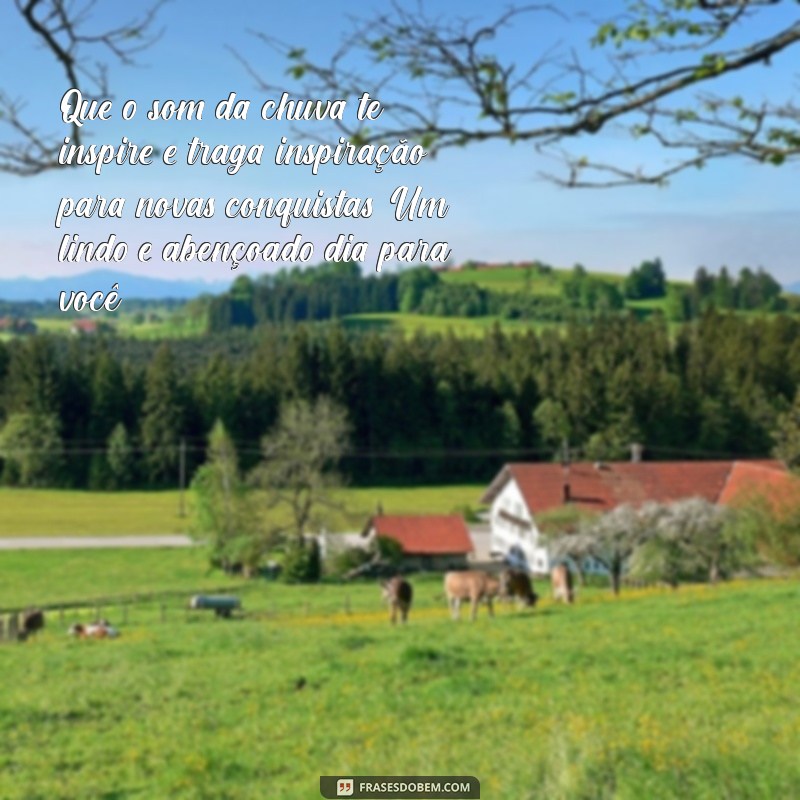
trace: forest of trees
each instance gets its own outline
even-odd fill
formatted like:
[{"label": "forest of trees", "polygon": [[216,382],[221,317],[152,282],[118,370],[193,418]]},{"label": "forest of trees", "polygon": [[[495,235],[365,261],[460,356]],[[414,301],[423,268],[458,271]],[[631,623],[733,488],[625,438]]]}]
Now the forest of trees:
[{"label": "forest of trees", "polygon": [[[665,310],[671,321],[693,320],[707,308],[778,311],[788,308],[779,283],[761,268],[756,273],[744,267],[737,279],[731,278],[724,267],[718,277],[701,268],[692,287],[673,286],[669,291],[661,260],[657,258],[634,267],[622,283],[594,275],[578,264],[562,280],[559,293],[541,294],[529,289],[520,291],[491,291],[470,282],[449,283],[427,265],[363,278],[357,263],[330,263],[304,269],[296,268],[253,280],[245,275],[237,279],[229,292],[208,299],[209,331],[222,332],[237,327],[251,328],[262,323],[322,321],[359,313],[398,312],[450,317],[493,317],[545,322],[562,322],[622,311],[626,300],[647,300],[668,297]],[[541,275],[553,275],[551,266],[538,264],[521,269],[524,285],[532,270]]]},{"label": "forest of trees", "polygon": [[[576,297],[546,296],[489,291],[474,284],[453,284],[443,281],[439,274],[427,266],[414,267],[401,272],[361,277],[360,267],[354,263],[330,263],[304,269],[298,268],[264,276],[254,281],[245,275],[237,279],[229,292],[210,299],[208,309],[209,331],[222,332],[235,327],[253,327],[261,323],[322,321],[358,313],[397,312],[466,317],[497,316],[507,319],[535,319],[545,321],[563,321],[569,318],[573,309],[587,307],[585,298],[589,297],[590,309],[620,307],[595,303],[595,295],[606,293],[605,289]],[[586,278],[594,284],[606,286],[596,279]]]},{"label": "forest of trees", "polygon": [[705,267],[701,267],[696,271],[692,285],[685,287],[674,287],[670,298],[669,313],[671,318],[680,321],[693,319],[709,308],[725,310],[758,311],[782,311],[792,306],[791,300],[784,297],[781,284],[763,268],[754,271],[747,267],[742,268],[736,276],[732,276],[726,267],[722,267],[719,274],[710,273]]},{"label": "forest of trees", "polygon": [[284,401],[328,396],[348,411],[352,448],[341,465],[347,477],[355,482],[488,480],[505,460],[551,459],[566,437],[577,457],[625,458],[631,441],[643,442],[651,459],[767,456],[775,445],[778,420],[787,419],[800,383],[800,318],[783,314],[742,322],[739,317],[710,310],[697,321],[672,334],[662,318],[642,321],[628,315],[603,316],[590,325],[569,325],[563,330],[507,335],[496,327],[482,340],[418,335],[412,338],[374,333],[352,334],[337,324],[262,328],[161,344],[119,338],[75,339],[34,336],[0,345],[0,457],[4,482],[14,484],[105,488],[176,486],[181,458],[185,454],[188,481],[205,458],[209,432],[219,418],[233,437],[245,470],[257,463],[261,437],[271,428]]}]

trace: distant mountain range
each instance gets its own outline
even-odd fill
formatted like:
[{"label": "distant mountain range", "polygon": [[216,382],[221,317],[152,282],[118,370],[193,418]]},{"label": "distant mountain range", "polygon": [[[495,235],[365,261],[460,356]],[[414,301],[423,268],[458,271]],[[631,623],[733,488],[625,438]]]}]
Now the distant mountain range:
[{"label": "distant mountain range", "polygon": [[110,291],[113,284],[118,282],[120,296],[124,299],[153,300],[171,299],[188,300],[206,293],[215,294],[226,291],[230,287],[230,282],[207,283],[199,280],[167,280],[104,270],[97,270],[73,276],[38,279],[26,278],[0,279],[0,300],[11,301],[56,301],[62,291]]},{"label": "distant mountain range", "polygon": [[786,290],[791,293],[800,295],[800,281],[795,283],[787,286]]}]

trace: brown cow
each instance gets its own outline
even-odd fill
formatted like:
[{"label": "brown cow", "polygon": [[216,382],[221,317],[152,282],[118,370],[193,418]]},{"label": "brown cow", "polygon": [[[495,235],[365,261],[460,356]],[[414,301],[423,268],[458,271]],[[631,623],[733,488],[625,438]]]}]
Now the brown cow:
[{"label": "brown cow", "polygon": [[572,574],[567,564],[560,564],[553,567],[551,571],[551,582],[554,600],[560,600],[569,604],[573,603],[574,599],[573,579]]},{"label": "brown cow", "polygon": [[386,581],[382,584],[383,590],[383,599],[389,603],[391,610],[391,624],[397,623],[397,615],[399,610],[403,624],[407,622],[408,613],[412,604],[413,594],[413,589],[410,583],[399,575]]},{"label": "brown cow", "polygon": [[531,580],[527,572],[512,568],[506,568],[500,574],[500,597],[505,600],[516,599],[518,604],[530,607],[535,605],[538,599],[538,595],[534,591]]},{"label": "brown cow", "polygon": [[471,620],[476,620],[478,603],[482,601],[487,604],[490,616],[494,616],[492,600],[500,594],[500,581],[495,577],[485,572],[479,571],[458,571],[446,573],[444,579],[444,588],[453,619],[460,619],[460,602],[468,599],[471,603]]}]

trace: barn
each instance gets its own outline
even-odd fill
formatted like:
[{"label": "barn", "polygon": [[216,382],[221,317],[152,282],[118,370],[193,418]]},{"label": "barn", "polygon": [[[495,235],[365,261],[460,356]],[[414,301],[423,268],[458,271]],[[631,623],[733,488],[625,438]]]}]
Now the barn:
[{"label": "barn", "polygon": [[462,517],[458,515],[376,515],[369,520],[362,534],[367,540],[380,535],[394,540],[402,547],[404,566],[410,569],[439,570],[466,567],[469,554],[473,551],[473,544],[467,527]]},{"label": "barn", "polygon": [[[781,461],[759,461],[608,462],[559,464],[555,463],[509,463],[503,467],[484,493],[482,501],[490,506],[491,548],[493,553],[503,557],[511,563],[534,573],[547,573],[551,566],[547,547],[536,518],[558,509],[571,508],[586,512],[605,513],[622,504],[639,505],[646,502],[668,503],[699,496],[713,503],[730,504],[745,491],[769,491],[769,487],[788,479],[786,467]],[[602,572],[603,568],[589,560],[583,566],[586,572]]]}]

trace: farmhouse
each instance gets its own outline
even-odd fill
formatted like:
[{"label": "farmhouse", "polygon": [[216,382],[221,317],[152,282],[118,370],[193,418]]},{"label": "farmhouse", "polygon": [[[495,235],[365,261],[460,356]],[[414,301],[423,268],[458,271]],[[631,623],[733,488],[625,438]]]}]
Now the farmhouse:
[{"label": "farmhouse", "polygon": [[764,502],[779,520],[795,511],[800,503],[800,479],[782,467],[779,463],[776,469],[775,462],[740,462],[735,462],[719,500],[721,504],[735,507],[753,502]]},{"label": "farmhouse", "polygon": [[91,319],[80,319],[73,322],[71,329],[71,333],[75,335],[88,336],[94,336],[103,333],[109,333],[113,331],[113,326],[108,322]]},{"label": "farmhouse", "polygon": [[[745,493],[768,489],[789,479],[785,465],[777,461],[745,461],[648,462],[633,461],[601,463],[511,463],[504,466],[485,492],[481,501],[490,505],[491,547],[493,553],[504,557],[512,563],[535,573],[547,573],[551,566],[546,545],[540,528],[542,514],[568,508],[590,513],[605,513],[622,504],[639,505],[646,502],[668,503],[693,497],[701,497],[713,503],[732,504]],[[601,566],[590,561],[583,566],[587,572],[602,571]]]},{"label": "farmhouse", "polygon": [[472,552],[473,546],[468,529],[462,517],[458,515],[377,515],[369,520],[362,534],[367,540],[378,535],[396,540],[402,547],[405,566],[417,569],[452,569],[466,566],[468,554]]},{"label": "farmhouse", "polygon": [[83,319],[73,322],[71,328],[71,333],[78,335],[96,335],[100,329],[99,324],[96,320]]}]

